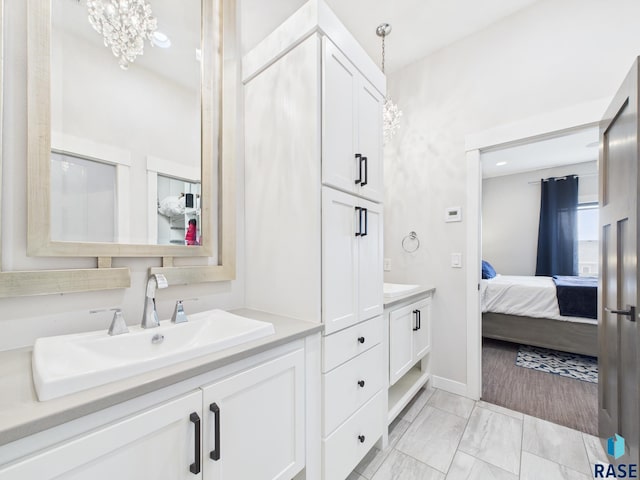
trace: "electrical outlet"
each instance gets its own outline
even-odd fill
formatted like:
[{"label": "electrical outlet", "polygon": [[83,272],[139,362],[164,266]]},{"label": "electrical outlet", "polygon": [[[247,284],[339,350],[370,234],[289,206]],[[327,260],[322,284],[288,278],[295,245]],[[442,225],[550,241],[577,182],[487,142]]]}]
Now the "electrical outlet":
[{"label": "electrical outlet", "polygon": [[389,258],[384,258],[383,267],[384,271],[391,271],[391,259]]}]

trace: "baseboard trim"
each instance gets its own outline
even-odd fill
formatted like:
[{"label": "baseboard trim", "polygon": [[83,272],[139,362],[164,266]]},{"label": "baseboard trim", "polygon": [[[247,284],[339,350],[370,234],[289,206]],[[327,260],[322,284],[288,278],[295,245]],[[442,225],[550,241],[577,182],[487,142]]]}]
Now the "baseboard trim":
[{"label": "baseboard trim", "polygon": [[467,384],[451,380],[450,379],[433,375],[432,378],[432,386],[439,389],[455,394],[471,398],[468,394],[467,390]]}]

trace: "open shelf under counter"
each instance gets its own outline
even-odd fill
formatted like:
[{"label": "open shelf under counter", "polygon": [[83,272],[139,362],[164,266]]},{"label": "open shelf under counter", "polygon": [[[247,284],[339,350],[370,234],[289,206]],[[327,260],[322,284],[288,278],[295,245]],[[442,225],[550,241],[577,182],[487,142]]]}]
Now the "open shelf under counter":
[{"label": "open shelf under counter", "polygon": [[407,405],[421,388],[427,384],[431,377],[430,371],[421,369],[421,362],[419,362],[394,384],[389,387],[388,394],[388,415],[387,419],[389,425],[398,415]]}]

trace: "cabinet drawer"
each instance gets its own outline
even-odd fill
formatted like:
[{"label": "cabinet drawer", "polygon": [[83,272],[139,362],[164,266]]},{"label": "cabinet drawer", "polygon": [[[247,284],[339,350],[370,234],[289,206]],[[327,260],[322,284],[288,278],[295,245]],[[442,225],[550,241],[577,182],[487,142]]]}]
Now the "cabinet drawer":
[{"label": "cabinet drawer", "polygon": [[368,402],[331,435],[323,440],[323,480],[340,480],[345,479],[362,459],[380,437],[382,435],[386,417],[384,410],[384,391],[380,391]]},{"label": "cabinet drawer", "polygon": [[334,430],[345,420],[383,387],[385,375],[382,346],[379,344],[374,347],[323,376],[324,390],[324,426],[323,435],[326,436]]},{"label": "cabinet drawer", "polygon": [[382,317],[380,316],[348,328],[323,338],[323,372],[327,372],[341,364],[378,344],[382,341],[383,333],[383,324]]}]

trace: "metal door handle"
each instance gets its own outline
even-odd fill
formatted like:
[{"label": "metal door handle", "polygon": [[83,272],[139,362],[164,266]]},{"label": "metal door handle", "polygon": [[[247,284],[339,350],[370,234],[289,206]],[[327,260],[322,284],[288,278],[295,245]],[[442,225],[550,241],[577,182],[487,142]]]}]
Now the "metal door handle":
[{"label": "metal door handle", "polygon": [[201,421],[199,415],[195,412],[191,413],[189,418],[191,422],[195,424],[194,440],[195,458],[195,462],[190,465],[189,469],[192,474],[198,475],[201,471],[201,430]]},{"label": "metal door handle", "polygon": [[605,307],[605,311],[606,311],[613,314],[626,316],[630,317],[629,319],[634,322],[636,321],[635,316],[635,310],[636,310],[635,306],[628,305],[626,306],[627,310],[621,310],[611,309],[607,307]]},{"label": "metal door handle", "polygon": [[357,153],[356,152],[355,157],[358,162],[359,178],[355,180],[355,184],[360,184],[362,181],[362,170],[363,158],[361,154]]},{"label": "metal door handle", "polygon": [[209,410],[214,413],[214,433],[215,449],[210,452],[210,458],[215,461],[219,461],[220,457],[220,410],[218,405],[214,402],[215,403],[210,404]]},{"label": "metal door handle", "polygon": [[358,223],[358,231],[354,233],[356,237],[362,235],[362,208],[357,206],[355,207],[354,207],[357,213]]},{"label": "metal door handle", "polygon": [[361,180],[360,186],[364,186],[367,185],[368,181],[368,158],[362,155],[361,160],[361,165],[363,161],[364,163],[364,168],[365,166],[364,173],[364,178],[365,179]]},{"label": "metal door handle", "polygon": [[412,312],[415,316],[415,321],[414,326],[412,330],[416,332],[419,328],[419,322],[418,318],[419,314],[419,310],[415,310]]}]

